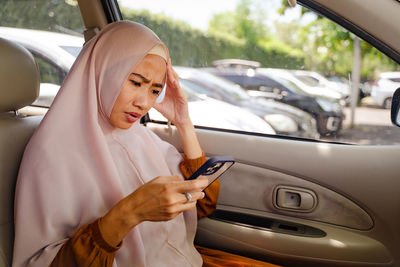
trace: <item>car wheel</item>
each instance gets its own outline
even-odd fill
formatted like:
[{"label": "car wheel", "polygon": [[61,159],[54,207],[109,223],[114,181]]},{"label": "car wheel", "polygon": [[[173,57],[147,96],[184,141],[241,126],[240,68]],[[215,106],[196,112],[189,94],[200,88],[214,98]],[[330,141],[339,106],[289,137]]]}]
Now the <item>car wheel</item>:
[{"label": "car wheel", "polygon": [[383,108],[387,109],[391,109],[392,102],[392,98],[390,97],[391,98],[386,98],[383,103]]}]

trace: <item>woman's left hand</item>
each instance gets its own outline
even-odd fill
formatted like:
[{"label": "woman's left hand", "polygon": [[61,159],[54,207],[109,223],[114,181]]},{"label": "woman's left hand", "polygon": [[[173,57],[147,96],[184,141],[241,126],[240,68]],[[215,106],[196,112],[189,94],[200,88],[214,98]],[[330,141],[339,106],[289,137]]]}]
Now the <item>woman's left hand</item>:
[{"label": "woman's left hand", "polygon": [[187,98],[185,94],[181,88],[179,82],[179,78],[177,74],[172,67],[170,58],[167,63],[167,82],[166,94],[164,100],[160,103],[156,103],[154,107],[157,110],[165,117],[175,125],[183,125],[187,123],[191,123],[189,115]]}]

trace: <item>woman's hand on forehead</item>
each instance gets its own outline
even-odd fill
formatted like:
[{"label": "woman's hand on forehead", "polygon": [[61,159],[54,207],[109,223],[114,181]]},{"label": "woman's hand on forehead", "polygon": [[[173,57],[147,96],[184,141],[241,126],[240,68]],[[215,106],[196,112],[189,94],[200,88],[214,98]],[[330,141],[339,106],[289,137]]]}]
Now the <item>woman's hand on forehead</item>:
[{"label": "woman's hand on forehead", "polygon": [[183,90],[181,89],[179,81],[179,77],[172,67],[170,58],[167,63],[167,78],[166,85],[167,83],[166,94],[164,100],[160,103],[156,103],[154,107],[170,121],[177,126],[186,124],[190,121],[187,98]]}]

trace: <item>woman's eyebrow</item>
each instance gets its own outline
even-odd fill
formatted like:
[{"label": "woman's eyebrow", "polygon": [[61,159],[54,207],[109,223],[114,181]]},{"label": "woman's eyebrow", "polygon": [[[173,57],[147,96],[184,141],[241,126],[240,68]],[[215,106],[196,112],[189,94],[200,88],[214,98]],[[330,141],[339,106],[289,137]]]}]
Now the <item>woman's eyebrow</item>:
[{"label": "woman's eyebrow", "polygon": [[[138,73],[130,73],[141,78],[144,83],[148,83],[151,81],[142,75]],[[162,90],[163,86],[163,85],[159,83],[153,83],[152,86],[161,88]]]}]

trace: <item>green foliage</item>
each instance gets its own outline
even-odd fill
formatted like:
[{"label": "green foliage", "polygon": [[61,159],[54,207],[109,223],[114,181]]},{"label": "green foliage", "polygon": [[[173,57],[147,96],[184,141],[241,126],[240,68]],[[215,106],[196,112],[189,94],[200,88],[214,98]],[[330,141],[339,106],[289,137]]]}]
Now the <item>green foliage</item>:
[{"label": "green foliage", "polygon": [[[327,75],[332,75],[345,77],[352,72],[353,60],[353,51],[354,35],[342,27],[331,21],[318,15],[316,19],[307,25],[299,27],[299,21],[292,23],[277,25],[278,34],[277,35],[280,40],[290,44],[293,47],[302,48],[304,52],[305,62],[306,68],[315,71],[321,72]],[[361,75],[363,79],[375,79],[380,72],[389,71],[396,71],[400,70],[400,65],[395,62],[365,41],[361,40],[362,66]],[[289,7],[286,0],[282,0],[282,8],[279,10],[282,15]],[[312,12],[302,7],[302,15]],[[297,36],[292,40],[285,31],[290,32],[289,36]]]},{"label": "green foliage", "polygon": [[[303,58],[297,54],[289,53],[287,50],[279,48],[279,44],[269,48],[266,42],[259,44],[254,42],[261,39],[250,39],[243,38],[243,29],[247,29],[251,23],[249,19],[246,25],[241,28],[242,35],[235,36],[226,31],[211,31],[207,34],[193,28],[182,22],[174,21],[163,15],[159,15],[151,14],[147,11],[140,11],[123,8],[121,10],[124,18],[141,23],[152,29],[169,48],[172,60],[175,65],[198,67],[210,66],[214,60],[226,58],[239,58],[259,61],[263,66],[274,67],[278,67],[297,68],[303,65]],[[232,23],[232,17],[225,14],[220,16],[217,15],[211,24],[218,25],[224,25],[234,31],[239,30]],[[252,35],[256,36],[253,31]]]},{"label": "green foliage", "polygon": [[218,14],[215,14],[209,23],[209,27],[208,32],[214,34],[223,33],[231,36],[230,38],[238,39],[243,41],[250,45],[259,45],[260,40],[264,40],[269,38],[269,33],[267,28],[263,22],[263,18],[262,14],[258,14],[255,10],[249,9],[252,5],[251,0],[241,0],[235,10],[236,11],[230,11]]},{"label": "green foliage", "polygon": [[76,0],[54,0],[50,1],[44,0],[1,0],[0,17],[0,25],[4,26],[42,30],[72,33],[71,32],[83,33],[83,23],[79,9],[76,5]]}]

